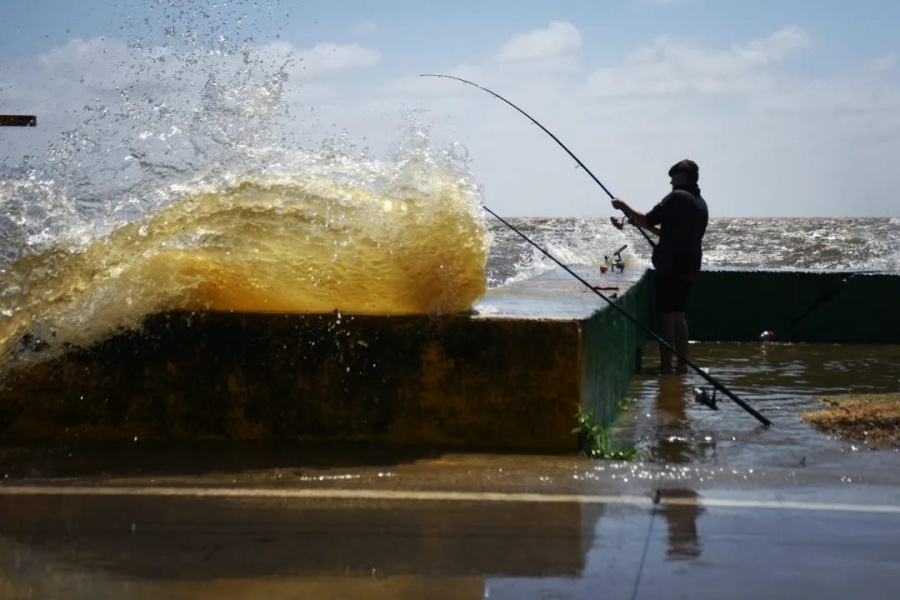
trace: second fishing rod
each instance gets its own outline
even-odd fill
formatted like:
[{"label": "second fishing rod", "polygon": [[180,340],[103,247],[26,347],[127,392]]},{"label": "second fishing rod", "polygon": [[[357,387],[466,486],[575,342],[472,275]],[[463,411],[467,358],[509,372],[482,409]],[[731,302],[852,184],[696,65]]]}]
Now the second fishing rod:
[{"label": "second fishing rod", "polygon": [[[717,390],[721,392],[765,426],[772,426],[771,421],[733,393],[725,386],[678,351],[667,341],[615,303],[566,265],[554,257],[546,250],[486,206],[485,210],[518,235],[604,300],[611,307],[617,311],[666,348],[690,367]],[[594,180],[610,197],[615,198],[592,172],[551,132],[520,108],[496,93],[473,82],[457,77],[446,75],[421,75],[428,77],[441,77],[456,80],[479,88],[506,103],[528,118],[533,123],[539,127],[559,144]],[[644,230],[638,227],[651,246],[655,246]]]}]

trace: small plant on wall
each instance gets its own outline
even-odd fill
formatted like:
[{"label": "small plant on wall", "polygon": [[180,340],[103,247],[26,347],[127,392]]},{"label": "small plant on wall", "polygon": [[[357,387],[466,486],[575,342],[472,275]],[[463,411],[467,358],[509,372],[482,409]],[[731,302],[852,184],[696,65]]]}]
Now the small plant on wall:
[{"label": "small plant on wall", "polygon": [[631,460],[635,458],[637,453],[632,449],[616,449],[611,447],[608,430],[598,423],[596,416],[596,409],[592,406],[586,413],[580,403],[577,407],[576,421],[577,425],[571,432],[578,434],[581,454],[589,458],[611,460]]}]

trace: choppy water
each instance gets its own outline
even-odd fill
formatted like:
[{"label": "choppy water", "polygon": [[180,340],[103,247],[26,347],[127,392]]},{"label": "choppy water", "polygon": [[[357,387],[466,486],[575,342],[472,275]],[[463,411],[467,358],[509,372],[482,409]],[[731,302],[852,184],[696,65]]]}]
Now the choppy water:
[{"label": "choppy water", "polygon": [[[900,272],[900,217],[878,218],[717,218],[712,216],[704,241],[704,268],[862,270]],[[509,219],[510,223],[563,262],[573,266],[597,266],[624,245],[628,246],[622,255],[627,265],[650,267],[651,247],[638,231],[631,226],[620,232],[611,226],[607,217],[591,218],[549,218]],[[493,219],[488,224],[495,237],[488,264],[488,278],[490,286],[497,286],[555,268],[555,264],[501,223]]]}]

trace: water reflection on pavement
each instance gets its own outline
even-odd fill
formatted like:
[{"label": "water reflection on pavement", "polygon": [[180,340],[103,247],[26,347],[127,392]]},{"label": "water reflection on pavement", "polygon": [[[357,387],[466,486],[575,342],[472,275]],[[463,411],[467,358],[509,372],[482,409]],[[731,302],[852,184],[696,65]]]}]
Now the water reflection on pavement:
[{"label": "water reflection on pavement", "polygon": [[900,455],[891,451],[853,451],[853,445],[813,431],[800,420],[800,411],[816,406],[816,394],[891,388],[896,347],[865,354],[865,349],[712,345],[691,347],[698,362],[715,365],[711,372],[776,423],[767,430],[726,400],[716,412],[692,402],[692,388],[703,383],[699,378],[637,376],[631,389],[634,399],[615,432],[617,440],[635,444],[642,459],[628,463],[593,461],[573,456],[473,454],[437,449],[398,449],[351,446],[198,444],[194,445],[56,446],[37,449],[5,448],[0,459],[0,598],[583,598],[847,598],[851,593],[879,599],[895,597],[896,556],[900,556]]}]

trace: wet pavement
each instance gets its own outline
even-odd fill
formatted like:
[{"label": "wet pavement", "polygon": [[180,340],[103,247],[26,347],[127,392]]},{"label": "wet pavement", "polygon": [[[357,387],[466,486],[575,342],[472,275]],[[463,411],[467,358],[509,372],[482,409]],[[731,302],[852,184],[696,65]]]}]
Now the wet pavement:
[{"label": "wet pavement", "polygon": [[549,271],[525,280],[510,283],[500,288],[490,288],[474,308],[475,318],[513,318],[536,319],[587,319],[597,310],[607,307],[612,300],[624,294],[644,276],[645,270],[631,269],[622,271],[614,270],[602,273],[596,268],[579,267],[570,269],[581,281],[562,270]]},{"label": "wet pavement", "polygon": [[295,448],[195,448],[156,453],[152,448],[67,449],[8,452],[3,462],[9,474],[0,490],[0,598],[652,598],[846,598],[854,592],[868,598],[896,598],[900,552],[900,476],[857,483],[814,469],[744,469],[695,464],[606,463],[572,457],[473,455],[440,452],[394,455],[380,451]]},{"label": "wet pavement", "polygon": [[855,592],[869,599],[896,596],[898,520],[895,515],[772,508],[672,506],[653,508],[616,504],[419,501],[206,500],[185,498],[73,497],[28,498],[27,508],[9,506],[22,498],[4,498],[2,512],[20,517],[3,533],[3,597],[56,598],[348,598],[589,598],[750,598],[847,598]]},{"label": "wet pavement", "polygon": [[574,456],[470,454],[439,449],[403,449],[349,445],[193,444],[63,445],[41,448],[4,448],[0,458],[0,598],[494,598],[804,598],[897,598],[900,572],[900,453],[834,439],[805,426],[799,413],[816,405],[815,394],[856,389],[891,391],[897,348],[767,348],[765,367],[760,367],[759,347],[711,345],[691,348],[699,363],[713,363],[724,382],[772,418],[776,427],[764,429],[734,405],[724,404],[715,412],[689,402],[692,378],[637,377],[632,388],[634,398],[614,436],[618,443],[633,442],[641,458],[632,462],[593,461]]}]

